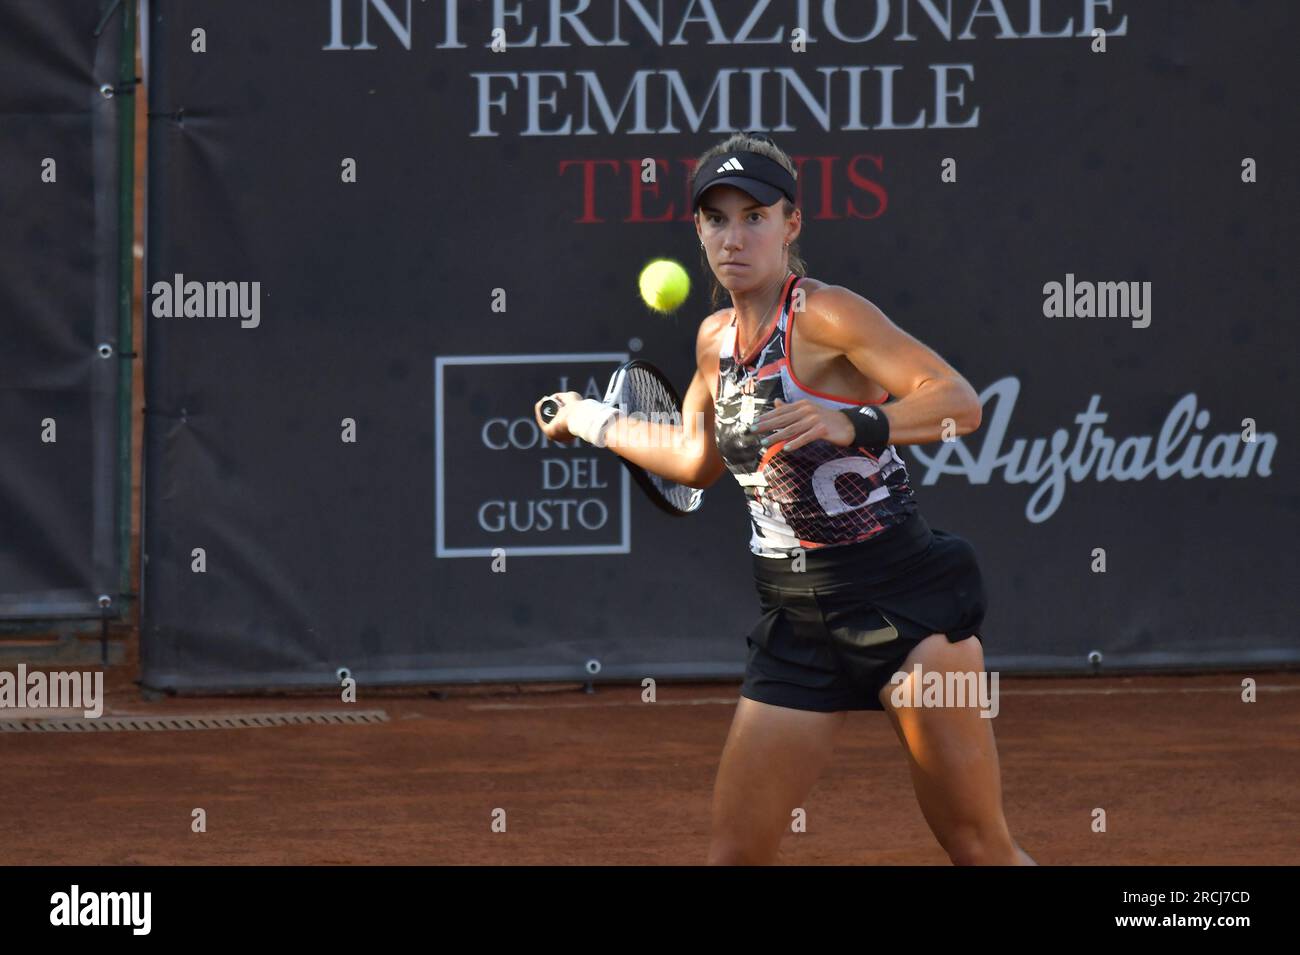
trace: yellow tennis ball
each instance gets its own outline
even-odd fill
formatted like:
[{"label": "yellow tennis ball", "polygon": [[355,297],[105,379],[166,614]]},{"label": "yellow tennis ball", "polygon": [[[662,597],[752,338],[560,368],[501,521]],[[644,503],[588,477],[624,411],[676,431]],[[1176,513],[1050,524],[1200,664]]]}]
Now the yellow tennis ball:
[{"label": "yellow tennis ball", "polygon": [[670,259],[658,259],[649,263],[640,273],[639,286],[641,296],[649,307],[660,312],[670,312],[678,308],[689,294],[690,284],[688,273],[678,262]]}]

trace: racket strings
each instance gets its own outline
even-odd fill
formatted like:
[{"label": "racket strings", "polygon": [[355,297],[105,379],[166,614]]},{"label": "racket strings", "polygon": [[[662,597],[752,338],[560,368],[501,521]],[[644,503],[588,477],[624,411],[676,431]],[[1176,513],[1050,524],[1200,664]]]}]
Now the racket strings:
[{"label": "racket strings", "polygon": [[[659,377],[641,368],[634,367],[628,370],[623,383],[622,396],[625,413],[637,415],[652,423],[661,423],[672,426],[682,426],[681,409],[675,396]],[[702,494],[701,489],[689,487],[647,471],[647,476],[668,502],[674,507],[684,512],[692,510],[699,504]]]}]

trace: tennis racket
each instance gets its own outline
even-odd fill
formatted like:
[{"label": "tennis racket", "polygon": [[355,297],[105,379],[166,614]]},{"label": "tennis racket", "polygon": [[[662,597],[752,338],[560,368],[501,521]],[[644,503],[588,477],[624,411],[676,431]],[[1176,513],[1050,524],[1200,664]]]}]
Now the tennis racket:
[{"label": "tennis racket", "polygon": [[[682,426],[682,411],[680,398],[669,380],[657,367],[642,359],[633,359],[620,366],[611,377],[602,401],[605,405],[618,408],[625,415],[636,415],[640,419]],[[696,511],[702,502],[703,490],[687,486],[648,471],[623,457],[616,455],[652,503],[670,515],[682,516]],[[549,398],[542,402],[541,417],[549,423],[558,413],[559,403]]]}]

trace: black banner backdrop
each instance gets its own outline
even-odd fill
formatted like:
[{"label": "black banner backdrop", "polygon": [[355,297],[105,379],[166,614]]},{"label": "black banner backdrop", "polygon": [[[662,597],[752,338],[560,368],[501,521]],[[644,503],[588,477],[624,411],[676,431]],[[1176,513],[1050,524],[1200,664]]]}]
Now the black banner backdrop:
[{"label": "black banner backdrop", "polygon": [[129,362],[125,362],[119,310],[122,285],[121,192],[121,98],[130,101],[130,88],[119,88],[124,11],[111,0],[15,0],[0,4],[0,330],[0,589],[0,618],[39,620],[118,613],[124,581],[127,470],[120,402],[129,397]]},{"label": "black banner backdrop", "polygon": [[[610,456],[590,447],[547,446],[532,424],[532,401],[564,387],[596,395],[616,363],[635,354],[661,365],[684,390],[693,372],[695,329],[711,308],[686,197],[693,155],[733,130],[763,129],[798,160],[809,273],[864,295],[966,374],[986,404],[980,431],[951,443],[899,448],[930,524],[968,537],[980,554],[992,601],[984,640],[990,668],[1073,670],[1099,650],[1105,666],[1151,667],[1296,661],[1293,539],[1298,531],[1293,387],[1296,213],[1293,5],[1068,0],[924,3],[419,3],[337,0],[292,4],[163,1],[151,4],[145,683],[173,689],[335,683],[343,666],[363,683],[547,678],[739,675],[756,607],[742,494],[728,476],[708,490],[700,514],[678,521],[653,511]],[[691,267],[696,288],[676,317],[655,317],[635,295],[640,266],[664,255]],[[1122,315],[1087,316],[1093,290]],[[654,158],[657,182],[641,181],[644,159]]]}]

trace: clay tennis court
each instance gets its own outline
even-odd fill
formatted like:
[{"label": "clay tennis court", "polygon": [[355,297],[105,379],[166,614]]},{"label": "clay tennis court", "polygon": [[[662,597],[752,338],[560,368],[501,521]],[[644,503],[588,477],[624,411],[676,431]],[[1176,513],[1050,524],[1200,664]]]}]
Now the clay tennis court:
[{"label": "clay tennis court", "polygon": [[[387,722],[353,725],[291,725],[241,729],[0,732],[5,767],[0,788],[7,819],[0,864],[25,864],[702,864],[707,856],[711,785],[738,693],[738,683],[660,685],[656,704],[641,703],[639,686],[601,686],[591,695],[575,684],[361,692],[355,705],[319,695],[142,700],[131,661],[109,671],[105,717],[381,710]],[[1300,786],[1300,674],[1259,673],[1258,703],[1240,702],[1240,675],[1076,679],[1004,678],[996,724],[1008,822],[1040,865],[1294,864],[1300,853],[1294,794]],[[785,837],[781,864],[947,865],[917,806],[902,750],[883,713],[851,713],[833,763],[807,800],[807,831]],[[198,806],[207,812],[207,832],[191,833],[191,812]],[[1106,809],[1107,833],[1091,832],[1092,811]],[[507,832],[492,832],[492,812],[506,809]]]}]

